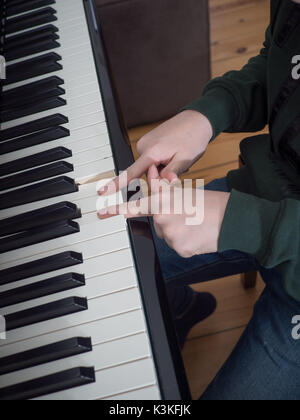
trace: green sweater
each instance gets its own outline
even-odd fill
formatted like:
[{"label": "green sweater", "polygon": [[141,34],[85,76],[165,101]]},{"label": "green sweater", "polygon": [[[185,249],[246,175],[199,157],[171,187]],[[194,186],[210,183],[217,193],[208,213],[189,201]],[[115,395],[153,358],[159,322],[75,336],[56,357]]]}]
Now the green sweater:
[{"label": "green sweater", "polygon": [[215,137],[222,132],[257,132],[270,124],[270,135],[256,136],[246,139],[241,144],[241,152],[245,165],[242,169],[230,172],[227,176],[231,194],[221,231],[219,242],[219,251],[238,250],[253,255],[264,268],[278,268],[282,272],[286,290],[291,296],[300,301],[300,72],[300,45],[300,6],[290,0],[271,0],[271,24],[267,30],[265,43],[260,55],[254,58],[240,71],[233,71],[213,80],[206,86],[203,97],[186,107],[203,113],[212,123]]}]

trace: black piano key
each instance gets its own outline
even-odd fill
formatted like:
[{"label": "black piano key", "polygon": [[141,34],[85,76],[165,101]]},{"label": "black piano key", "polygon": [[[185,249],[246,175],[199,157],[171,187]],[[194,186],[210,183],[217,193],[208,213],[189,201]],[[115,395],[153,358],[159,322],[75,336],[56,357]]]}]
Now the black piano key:
[{"label": "black piano key", "polygon": [[14,64],[11,64],[7,67],[12,71],[17,68],[17,69],[21,69],[26,68],[31,66],[32,67],[37,65],[42,66],[49,64],[49,62],[58,61],[59,61],[63,58],[60,55],[54,52],[48,52],[50,53],[45,53],[45,54],[30,58]]},{"label": "black piano key", "polygon": [[0,375],[6,374],[37,366],[55,361],[64,359],[81,354],[87,353],[92,351],[92,343],[91,338],[78,337],[51,344],[27,351],[22,352],[0,359]]},{"label": "black piano key", "polygon": [[27,400],[51,394],[57,392],[74,388],[93,383],[96,381],[94,368],[77,367],[79,368],[76,368],[37,379],[12,386],[0,389],[0,400],[7,401],[14,401]]},{"label": "black piano key", "polygon": [[[22,96],[17,99],[13,102],[9,103],[3,100],[0,109],[0,113],[3,114],[7,121],[12,119],[5,116],[6,114],[15,113],[14,117],[20,118],[20,116],[33,115],[37,107],[37,103],[42,105],[38,112],[41,112],[42,106],[45,110],[48,109],[53,109],[64,105],[60,99],[59,104],[54,103],[54,106],[50,107],[47,101],[52,100],[66,94],[65,89],[58,87],[44,91],[38,91],[29,96]],[[4,122],[4,119],[1,121]]]},{"label": "black piano key", "polygon": [[[68,273],[59,276],[18,288],[14,288],[10,290],[0,293],[0,308],[3,308],[25,302],[35,299],[43,297],[48,296],[61,292],[85,286],[85,279],[83,275],[75,273]],[[1,367],[1,360],[0,365]]]},{"label": "black piano key", "polygon": [[3,54],[6,60],[9,61],[15,60],[39,53],[55,49],[55,48],[59,48],[61,45],[60,43],[56,41],[55,37],[52,39],[43,40],[28,45],[19,47],[12,50],[4,50]]},{"label": "black piano key", "polygon": [[38,132],[31,135],[26,136],[17,138],[13,140],[7,141],[3,143],[0,143],[0,155],[9,153],[29,147],[49,142],[66,137],[70,136],[69,130],[63,127],[57,127]]},{"label": "black piano key", "polygon": [[0,176],[4,176],[10,174],[22,171],[28,169],[40,166],[45,164],[72,157],[72,151],[66,148],[62,147],[57,147],[52,149],[32,155],[19,159],[0,165]]},{"label": "black piano key", "polygon": [[[73,171],[74,169],[73,165],[67,162],[61,161],[48,165],[44,166],[40,168],[36,168],[31,170],[13,175],[0,179],[0,191],[3,191],[14,188],[40,181],[57,176],[66,174]],[[0,236],[2,233],[0,231]]]},{"label": "black piano key", "polygon": [[6,6],[7,11],[7,15],[8,17],[14,15],[20,14],[28,11],[33,10],[47,6],[48,6],[55,3],[55,0],[31,0],[33,1],[21,2],[18,4],[11,5],[9,1]]},{"label": "black piano key", "polygon": [[0,194],[0,210],[7,209],[13,207],[47,199],[76,192],[78,191],[78,187],[73,179],[64,176],[38,183],[33,185],[15,190],[5,193]]},{"label": "black piano key", "polygon": [[0,254],[29,246],[34,245],[62,237],[71,235],[80,232],[80,228],[77,222],[70,221],[66,221],[48,225],[34,228],[24,232],[19,233],[0,239]]},{"label": "black piano key", "polygon": [[35,307],[25,310],[10,314],[4,316],[6,323],[6,330],[10,331],[28,326],[47,321],[80,312],[88,310],[88,302],[86,298],[78,297],[70,297],[64,299]]},{"label": "black piano key", "polygon": [[20,105],[20,107],[12,108],[5,109],[0,112],[0,119],[3,123],[27,116],[32,115],[49,110],[65,106],[67,102],[63,98],[57,97],[53,97],[55,98],[50,97],[42,100],[37,100],[30,104],[26,106]]},{"label": "black piano key", "polygon": [[68,202],[62,202],[57,204],[56,204],[32,211],[6,219],[0,220],[0,235],[2,236],[9,235],[20,232],[37,227],[66,220],[71,220],[76,219],[81,217],[81,212],[75,204]]},{"label": "black piano key", "polygon": [[34,97],[38,92],[38,95],[40,91],[45,92],[56,88],[64,84],[64,80],[56,76],[50,76],[46,78],[35,82],[29,83],[23,86],[2,92],[2,99],[5,103],[9,105],[14,103],[18,101],[18,96],[24,96],[22,95],[30,96]]},{"label": "black piano key", "polygon": [[52,76],[36,82],[30,83],[20,87],[3,92],[2,93],[2,99],[0,107],[6,109],[10,106],[13,106],[33,100],[42,96],[43,95],[53,91],[56,92],[60,85],[64,85],[64,81],[60,78],[55,76]]},{"label": "black piano key", "polygon": [[19,137],[34,133],[51,128],[54,128],[61,125],[68,123],[68,118],[60,114],[54,114],[49,116],[17,126],[7,129],[0,131],[0,142]]},{"label": "black piano key", "polygon": [[19,34],[11,36],[5,38],[5,48],[12,48],[21,44],[19,43],[26,43],[29,41],[33,41],[37,37],[49,34],[53,34],[58,32],[59,31],[57,27],[51,24],[29,30],[24,33]]},{"label": "black piano key", "polygon": [[83,263],[83,258],[81,254],[69,251],[71,252],[66,252],[55,255],[17,266],[8,269],[0,270],[0,285],[5,285],[17,281],[44,274],[48,273],[65,268],[78,265]]},{"label": "black piano key", "polygon": [[59,63],[55,62],[48,62],[50,63],[44,66],[37,66],[29,67],[23,70],[21,69],[14,69],[14,71],[10,71],[9,74],[3,83],[4,86],[27,80],[32,78],[50,73],[57,72],[63,69],[62,68],[62,67]]},{"label": "black piano key", "polygon": [[59,61],[63,58],[61,56],[53,52],[49,52],[51,53],[46,53],[46,54],[35,57],[13,64],[9,65],[8,68],[11,72],[15,70],[16,69],[20,70],[25,69],[28,67],[39,66],[43,66],[47,65],[51,62],[54,62]]},{"label": "black piano key", "polygon": [[13,49],[17,49],[26,48],[31,44],[49,40],[59,40],[59,34],[53,30],[50,29],[42,31],[40,30],[38,33],[37,29],[35,32],[31,31],[26,32],[21,34],[14,37],[6,37],[4,42],[3,49],[4,53],[9,52]]},{"label": "black piano key", "polygon": [[[2,102],[0,106],[0,111],[3,112],[3,111],[19,109],[19,108],[24,107],[29,108],[37,102],[42,102],[46,100],[46,99],[58,97],[66,94],[64,89],[60,87],[56,86],[51,89],[44,90],[40,90],[32,92],[31,95],[25,96],[16,96],[13,100],[9,101],[5,101],[2,96]],[[32,114],[27,114],[30,115]]]},{"label": "black piano key", "polygon": [[56,71],[62,70],[62,66],[58,62],[62,58],[57,54],[52,52],[46,54],[23,61],[19,63],[13,64],[7,66],[7,78],[3,84],[7,85],[26,80],[35,77]]},{"label": "black piano key", "polygon": [[47,6],[46,8],[28,13],[12,18],[7,19],[4,30],[6,35],[32,28],[38,26],[57,21],[57,17],[55,16],[56,12],[53,8]]}]

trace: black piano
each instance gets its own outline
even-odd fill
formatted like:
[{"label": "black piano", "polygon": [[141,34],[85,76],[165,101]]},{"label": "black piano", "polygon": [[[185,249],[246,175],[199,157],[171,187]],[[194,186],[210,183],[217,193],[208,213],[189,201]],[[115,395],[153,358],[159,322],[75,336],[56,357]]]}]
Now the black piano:
[{"label": "black piano", "polygon": [[[0,400],[183,400],[191,399],[167,301],[166,292],[157,261],[148,219],[126,222],[122,216],[105,221],[97,220],[97,184],[126,169],[134,160],[121,123],[101,37],[101,24],[96,17],[92,0],[1,0],[0,11],[1,33],[1,56],[6,58],[6,78],[1,79],[0,182],[0,321]],[[118,196],[119,200],[127,199],[124,193]]]}]

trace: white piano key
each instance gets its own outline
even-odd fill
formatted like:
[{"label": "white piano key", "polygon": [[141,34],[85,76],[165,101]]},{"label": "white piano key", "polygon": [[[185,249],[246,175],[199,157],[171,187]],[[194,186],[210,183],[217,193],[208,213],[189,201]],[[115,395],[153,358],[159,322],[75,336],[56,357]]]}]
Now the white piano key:
[{"label": "white piano key", "polygon": [[[37,8],[33,9],[36,11],[40,11],[47,8],[47,7],[51,7],[52,8],[58,12],[63,16],[65,14],[70,10],[71,10],[70,5],[67,0],[65,0],[66,4],[63,8],[61,3],[54,2],[56,3],[49,6],[44,6]],[[77,0],[73,0],[74,4],[73,10],[76,10],[77,14],[77,16],[82,18],[82,9],[79,4]],[[9,16],[9,19],[23,16],[30,12],[26,11],[24,12],[23,12],[12,15]]]},{"label": "white piano key", "polygon": [[96,372],[96,383],[80,387],[79,389],[69,390],[38,398],[37,400],[76,400],[79,398],[83,400],[89,400],[104,399],[119,394],[132,391],[145,387],[157,384],[154,365],[152,360],[150,358],[128,364]]},{"label": "white piano key", "polygon": [[156,401],[161,400],[161,396],[157,385],[151,385],[153,386],[149,386],[131,391],[114,395],[111,396],[106,398],[106,400],[114,400],[112,401],[123,400],[138,401],[142,401],[149,400]]},{"label": "white piano key", "polygon": [[76,141],[87,139],[98,136],[103,135],[104,135],[108,136],[108,132],[106,122],[97,122],[94,124],[90,124],[86,126],[78,128],[75,130],[71,131],[71,140],[75,142]]},{"label": "white piano key", "polygon": [[[23,86],[31,83],[31,81],[35,81],[34,79],[38,80],[42,80],[52,76],[56,76],[62,78],[65,83],[61,86],[65,89],[67,89],[71,96],[73,90],[77,94],[79,91],[79,96],[84,94],[85,90],[85,86],[92,84],[94,85],[98,83],[95,73],[91,74],[77,74],[75,80],[73,75],[72,81],[67,79],[63,79],[63,74],[61,69],[57,72],[53,72],[46,75],[39,76],[36,78],[28,79],[28,80],[4,86],[3,87],[3,92],[9,91],[14,88]],[[59,75],[56,73],[60,73]],[[99,90],[99,83],[98,88]]]},{"label": "white piano key", "polygon": [[96,189],[97,183],[88,184],[79,186],[79,191],[74,193],[68,194],[58,197],[54,197],[49,199],[23,205],[3,210],[0,210],[0,220],[31,211],[35,210],[64,201],[68,201],[73,202],[76,204],[82,200],[89,199],[90,201],[89,208],[93,207],[94,212],[96,208],[96,203],[98,198]]},{"label": "white piano key", "polygon": [[89,81],[89,79],[82,76],[79,80],[79,84],[73,84],[69,86],[68,85],[67,91],[68,97],[72,99],[73,98],[77,98],[82,96],[86,94],[91,94],[95,92],[99,92],[99,96],[101,97],[98,82],[94,81]]},{"label": "white piano key", "polygon": [[[34,337],[58,331],[99,320],[116,316],[136,310],[141,309],[141,302],[138,288],[135,288],[90,300],[88,303],[88,310],[39,323],[10,331],[6,332],[6,337],[5,344],[7,345],[17,341],[22,341]],[[75,292],[69,296],[76,296]]]},{"label": "white piano key", "polygon": [[93,345],[98,345],[107,342],[137,334],[144,332],[146,332],[146,328],[143,311],[140,309],[122,314],[114,317],[97,320],[87,324],[82,324],[62,330],[16,342],[6,345],[4,341],[0,341],[0,358],[41,347],[57,342],[76,337],[91,337]]},{"label": "white piano key", "polygon": [[91,57],[90,52],[90,46],[88,42],[83,40],[82,41],[76,40],[71,44],[64,44],[61,38],[56,40],[57,44],[54,48],[48,49],[41,52],[26,55],[16,59],[7,61],[7,65],[11,65],[18,64],[31,59],[36,58],[42,55],[52,53],[59,54],[62,58],[63,62],[68,62],[69,57],[72,61],[72,56],[81,54],[87,58],[87,59]]},{"label": "white piano key", "polygon": [[[46,77],[57,76],[63,79],[66,85],[68,84],[70,85],[77,82],[78,79],[83,75],[88,76],[91,82],[97,80],[97,76],[95,68],[94,62],[88,61],[80,61],[80,56],[74,55],[72,58],[72,66],[66,66],[64,61],[60,59],[59,63],[64,66],[64,68],[53,72],[34,77],[29,79],[18,82],[12,83],[4,87],[4,91],[15,88],[23,86],[24,82],[31,83],[45,79]],[[77,70],[74,73],[74,68]]]},{"label": "white piano key", "polygon": [[63,147],[69,149],[72,153],[72,157],[63,160],[75,166],[79,166],[94,161],[108,158],[112,156],[112,151],[110,145],[107,144],[106,146],[102,147],[98,143],[98,139],[93,137],[92,141],[88,142],[90,146],[84,151],[82,141],[77,149],[76,148],[76,143],[72,143],[68,146],[65,141],[67,139],[63,138],[57,141],[45,143],[41,145],[31,147],[7,154],[1,156],[1,164],[0,166],[6,163],[32,156],[32,155],[51,150],[57,147]]},{"label": "white piano key", "polygon": [[[72,25],[62,25],[60,22],[59,15],[57,21],[50,23],[58,29],[57,35],[59,36],[58,42],[60,43],[62,48],[75,48],[74,45],[79,46],[83,45],[87,45],[87,48],[91,50],[92,49],[90,41],[89,33],[87,27],[82,20],[78,20],[72,23]],[[22,32],[18,34],[26,34],[26,32],[31,30],[34,28],[31,28]],[[15,36],[17,34],[10,34],[7,38],[9,39],[11,36]],[[35,28],[46,26],[44,25],[40,25]],[[41,53],[32,55],[35,56],[41,54]],[[9,62],[11,63],[15,63],[15,59],[14,61]],[[20,60],[16,60],[18,62]]]},{"label": "white piano key", "polygon": [[82,107],[92,104],[97,104],[98,109],[102,110],[104,109],[99,89],[95,83],[93,82],[86,85],[87,86],[81,85],[76,88],[78,89],[73,89],[69,86],[61,85],[61,87],[65,89],[66,93],[64,95],[60,95],[60,98],[65,100],[70,108],[71,109],[75,108]]},{"label": "white piano key", "polygon": [[[23,280],[20,280],[16,282],[0,286],[0,292],[2,292],[27,285],[53,277],[71,272],[85,275],[86,279],[99,277],[108,278],[115,275],[120,272],[121,275],[124,270],[132,269],[133,265],[134,265],[130,249],[124,249],[126,250],[118,251],[113,253],[84,260],[82,264],[58,270],[50,273],[48,272],[44,274]],[[104,286],[104,291],[108,290]]]},{"label": "white piano key", "polygon": [[98,108],[98,109],[103,110],[103,106],[102,101],[100,96],[100,92],[98,90],[88,93],[84,93],[83,95],[75,97],[69,97],[68,91],[67,90],[65,95],[60,96],[61,98],[66,100],[67,101],[67,105],[72,109],[79,107],[85,107],[91,104],[97,104]]},{"label": "white piano key", "polygon": [[0,156],[1,164],[25,157],[26,156],[31,156],[54,148],[61,147],[65,147],[71,150],[74,155],[82,153],[88,151],[92,150],[99,149],[100,154],[96,156],[100,156],[104,158],[112,156],[112,152],[109,141],[109,138],[107,134],[103,134],[96,137],[93,137],[78,141],[74,141],[72,136],[66,137],[53,141],[30,147],[6,154]]},{"label": "white piano key", "polygon": [[[86,296],[90,299],[88,311],[35,325],[9,332],[4,345],[0,340],[0,358],[18,351],[23,351],[77,336],[91,336],[96,351],[81,356],[70,358],[66,366],[66,360],[27,370],[6,376],[5,386],[45,374],[64,370],[78,364],[96,367],[97,383],[46,396],[39,399],[75,400],[82,399],[89,400],[117,398],[160,399],[155,370],[139,290],[135,287],[137,282],[131,250],[128,243],[126,248],[114,250],[117,244],[105,247],[98,238],[72,245],[72,250],[83,253],[83,264],[34,277],[0,287],[0,292],[69,272],[84,273],[87,280],[86,286],[71,291],[73,296]],[[76,108],[78,112],[84,108],[83,113],[71,115],[69,124],[64,126],[72,131],[70,137],[65,139],[64,145],[72,149],[75,168],[74,177],[78,177],[77,167],[82,169],[82,176],[90,172],[107,171],[93,155],[109,152],[109,148],[99,149],[109,144],[108,132],[103,113],[103,120],[99,121],[94,113],[87,114],[86,108],[95,103],[103,109],[102,100],[98,85],[97,76],[86,24],[82,25],[85,20],[85,14],[82,0],[56,0],[54,7],[57,11],[58,21],[53,23],[59,30],[61,48],[55,50],[62,56],[63,70],[27,80],[26,84],[55,75],[65,80],[66,99],[70,108]],[[66,200],[71,201],[79,205],[86,216],[81,222],[82,230],[87,233],[93,221],[97,197],[95,185],[83,187],[76,193],[6,210],[0,212],[0,219]],[[51,301],[71,295],[64,292],[30,302],[35,305]],[[125,219],[120,216],[113,219],[127,238]],[[16,265],[14,261],[3,261],[1,255],[0,270]],[[23,263],[36,260],[36,255],[25,256],[17,261]],[[10,307],[9,310],[32,307],[27,304]],[[49,256],[59,252],[55,249],[38,255]],[[49,143],[50,148],[62,145],[58,141]],[[24,83],[5,86],[5,90],[25,84]],[[64,113],[58,108],[45,114],[50,115],[57,112]],[[30,150],[44,151],[42,146]],[[143,342],[137,340],[143,332]],[[114,169],[112,159],[109,168]],[[77,47],[76,52],[73,46],[74,40]],[[133,363],[126,363],[131,357]],[[77,101],[82,105],[76,107]]]},{"label": "white piano key", "polygon": [[38,378],[81,366],[92,366],[98,371],[142,359],[150,358],[148,338],[146,334],[142,333],[141,334],[119,339],[114,342],[109,342],[94,346],[92,351],[64,359],[48,363],[44,365],[37,366],[19,371],[0,376],[0,387],[13,385]]},{"label": "white piano key", "polygon": [[[120,250],[129,247],[129,240],[126,231],[111,233],[107,232],[106,224],[99,221],[88,225],[80,225],[80,221],[79,219],[80,232],[60,238],[12,251],[1,254],[1,261],[6,261],[4,263],[15,262],[34,256],[41,258],[46,255],[51,255],[69,250],[70,246],[74,252],[80,252],[82,249],[83,254],[87,253],[92,256],[100,255]],[[92,250],[93,246],[97,246],[97,250]]]},{"label": "white piano key", "polygon": [[101,110],[101,105],[98,101],[94,104],[91,104],[81,107],[79,103],[77,107],[70,107],[68,104],[63,106],[46,111],[34,114],[21,118],[7,122],[2,124],[2,129],[4,130],[10,128],[46,117],[50,115],[54,112],[58,112],[63,114],[67,116],[70,122],[64,125],[67,128],[73,129],[77,126],[76,122],[78,119],[82,119],[87,118],[91,115],[96,115],[96,119],[95,123],[104,122],[105,120],[105,116],[103,110]]},{"label": "white piano key", "polygon": [[113,158],[106,158],[108,159],[99,160],[85,164],[85,165],[77,167],[76,169],[75,178],[77,182],[83,182],[89,179],[97,176],[103,173],[114,170],[114,162]]},{"label": "white piano key", "polygon": [[6,307],[0,309],[0,314],[5,315],[21,311],[49,303],[69,297],[71,295],[75,295],[79,297],[87,298],[89,300],[94,299],[118,292],[136,287],[136,278],[132,272],[133,271],[127,269],[118,272],[118,279],[114,281],[116,284],[107,285],[107,278],[113,278],[112,273],[103,276],[99,276],[88,279],[86,279],[86,285],[72,290],[65,291],[31,300]]},{"label": "white piano key", "polygon": [[[75,36],[77,37],[81,35],[86,35],[84,34],[88,33],[88,29],[86,25],[85,19],[77,19],[73,21],[70,23],[65,23],[65,25],[61,25],[59,17],[57,13],[56,12],[55,17],[58,19],[50,23],[58,28],[60,34],[70,33],[70,32],[74,31]],[[8,38],[18,35],[25,34],[33,29],[38,29],[43,27],[48,24],[47,23],[45,24],[32,26],[32,27],[11,33],[8,36]]]},{"label": "white piano key", "polygon": [[[137,286],[136,274],[133,268],[131,267],[111,273],[109,273],[102,275],[100,274],[94,277],[88,277],[84,272],[84,264],[77,268],[78,271],[85,276],[86,285],[76,289],[76,293],[80,293],[83,297],[87,297],[88,299],[92,299],[132,288]],[[17,288],[30,284],[33,285],[42,279],[37,280],[35,277],[33,278],[2,286],[0,293],[7,291],[12,291]],[[20,310],[19,308],[22,304],[25,309],[25,305],[37,306],[44,301],[34,299],[29,301],[28,301],[8,307],[0,309],[5,313],[8,309],[12,313]],[[59,299],[64,297],[63,293],[67,292],[60,292],[58,294],[47,296],[38,299],[50,298],[50,301]],[[46,275],[42,276],[43,280],[55,278],[57,276],[52,273],[47,273]],[[76,271],[71,268],[65,271],[68,273]],[[73,291],[68,291],[68,294],[73,293]]]},{"label": "white piano key", "polygon": [[[76,252],[83,255],[84,264],[72,267],[72,272],[80,272],[88,277],[94,277],[98,275],[102,275],[133,266],[133,260],[131,250],[130,248],[121,249],[102,254],[98,250],[94,248],[100,241],[103,247],[103,240],[100,239],[91,241],[91,243],[85,243],[70,247],[66,250]],[[41,257],[45,257],[58,254],[61,252],[52,252],[38,256],[32,256],[16,262],[6,263],[1,264],[0,270],[10,268],[29,262],[35,261]],[[64,249],[59,251],[64,252]]]},{"label": "white piano key", "polygon": [[[108,150],[104,150],[104,151],[100,148],[81,153],[84,155],[82,162],[75,154],[73,157],[62,160],[73,165],[73,171],[66,173],[67,176],[73,179],[77,182],[83,182],[87,181],[92,178],[96,177],[103,173],[113,171],[114,169],[114,161],[112,157],[112,152]],[[19,188],[28,187],[35,184],[35,182],[10,189],[4,191],[6,192],[10,192],[18,190]],[[47,179],[44,179],[41,181],[47,181]],[[37,170],[39,167],[36,167]],[[52,177],[48,179],[54,178]]]}]

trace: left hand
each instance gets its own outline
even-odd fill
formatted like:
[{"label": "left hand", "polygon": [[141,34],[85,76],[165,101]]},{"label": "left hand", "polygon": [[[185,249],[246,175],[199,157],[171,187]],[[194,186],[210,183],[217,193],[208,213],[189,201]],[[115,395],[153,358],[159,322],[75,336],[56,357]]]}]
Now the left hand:
[{"label": "left hand", "polygon": [[[220,232],[230,194],[221,192],[207,191],[192,189],[183,191],[183,189],[178,187],[178,180],[175,174],[171,183],[167,180],[163,180],[161,185],[170,186],[164,191],[157,189],[152,190],[152,196],[144,198],[136,202],[125,203],[118,206],[114,206],[104,209],[99,212],[99,219],[105,219],[122,213],[126,218],[132,218],[149,216],[153,216],[155,229],[158,236],[166,241],[168,245],[176,251],[182,258],[190,258],[196,255],[217,252]],[[156,167],[152,166],[149,171],[149,181],[159,179],[159,175]],[[181,201],[183,202],[182,210],[179,215],[174,210],[174,205]],[[204,215],[203,220],[199,220],[199,223],[193,224],[188,223],[195,217],[203,214],[204,209]],[[171,210],[166,213],[162,210],[167,208]]]}]

